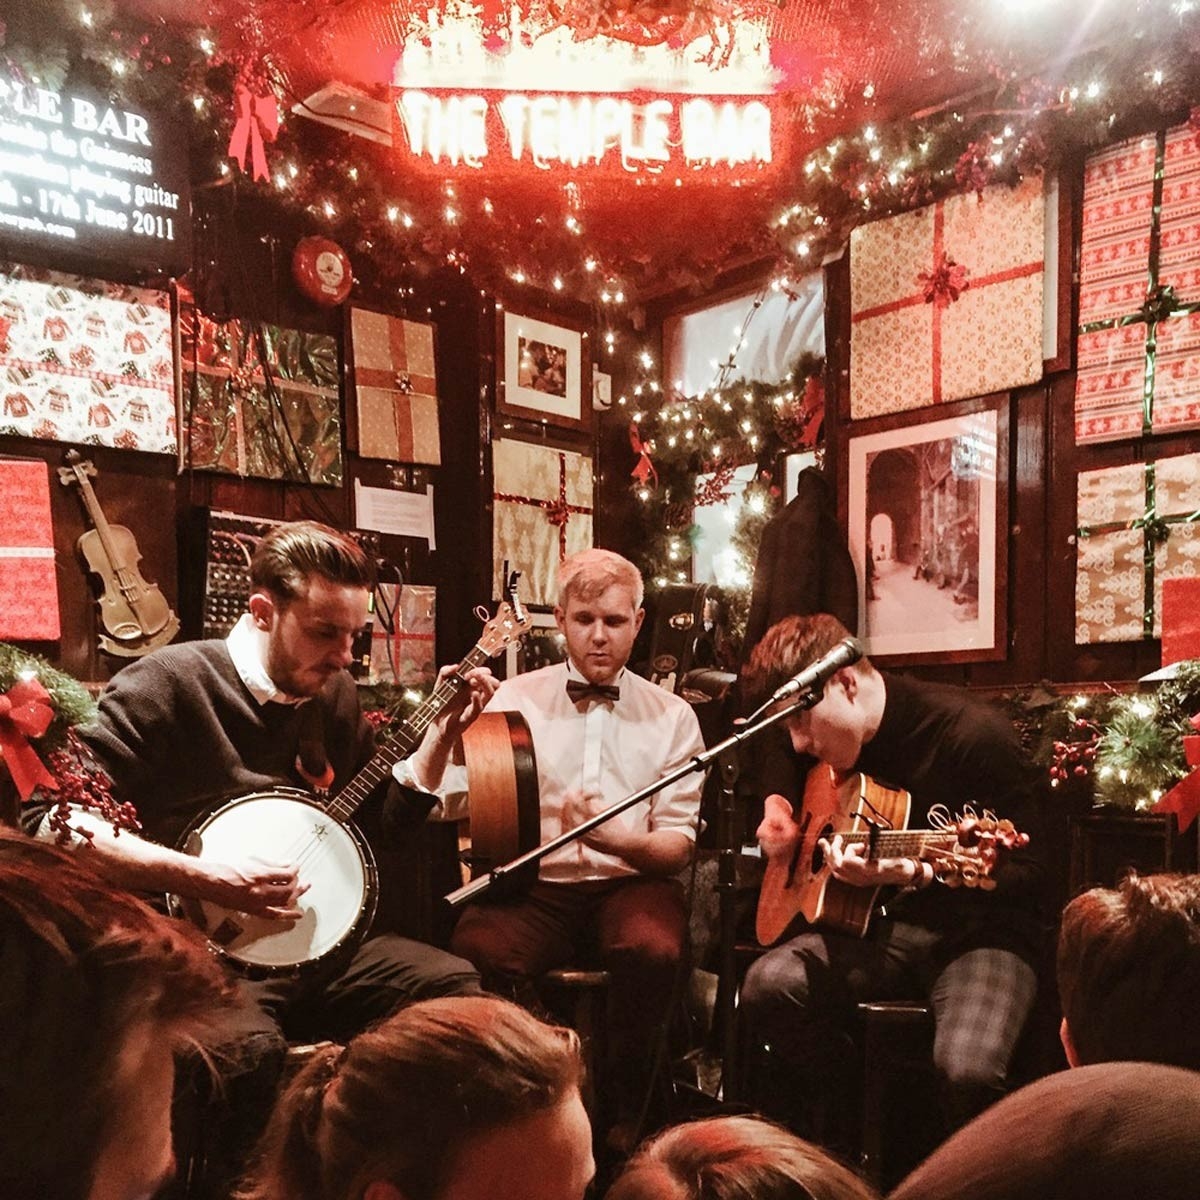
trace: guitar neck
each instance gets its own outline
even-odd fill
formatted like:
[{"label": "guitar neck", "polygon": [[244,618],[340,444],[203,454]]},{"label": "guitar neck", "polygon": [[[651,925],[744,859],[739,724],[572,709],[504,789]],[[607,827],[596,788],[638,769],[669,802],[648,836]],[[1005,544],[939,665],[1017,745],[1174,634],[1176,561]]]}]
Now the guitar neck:
[{"label": "guitar neck", "polygon": [[[923,857],[927,849],[954,845],[958,840],[956,830],[911,830],[907,829],[891,830],[875,830],[873,857]],[[869,832],[856,831],[842,834],[844,844],[870,845],[872,840]]]},{"label": "guitar neck", "polygon": [[439,680],[432,693],[401,725],[398,731],[380,745],[370,760],[326,807],[328,812],[340,820],[349,820],[375,788],[389,775],[393,766],[411,753],[420,742],[429,726],[467,685],[465,676],[468,671],[483,664],[491,655],[478,643],[455,669],[453,673]]}]

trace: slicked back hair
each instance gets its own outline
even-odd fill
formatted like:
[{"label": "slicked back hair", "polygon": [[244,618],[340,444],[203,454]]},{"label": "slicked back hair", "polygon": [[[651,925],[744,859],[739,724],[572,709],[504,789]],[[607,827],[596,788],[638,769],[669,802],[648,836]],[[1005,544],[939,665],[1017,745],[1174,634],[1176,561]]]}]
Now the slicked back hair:
[{"label": "slicked back hair", "polygon": [[254,587],[268,591],[276,599],[285,603],[303,596],[312,576],[319,576],[333,584],[365,588],[371,587],[374,581],[374,572],[370,560],[358,544],[345,534],[314,521],[299,521],[277,526],[263,538],[253,555],[251,563],[251,580]]}]

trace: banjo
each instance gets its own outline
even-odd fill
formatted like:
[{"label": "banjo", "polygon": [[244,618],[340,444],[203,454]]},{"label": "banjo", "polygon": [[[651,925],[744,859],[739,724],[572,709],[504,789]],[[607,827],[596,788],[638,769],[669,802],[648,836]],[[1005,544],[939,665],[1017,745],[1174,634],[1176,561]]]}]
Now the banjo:
[{"label": "banjo", "polygon": [[479,641],[453,672],[438,681],[434,690],[335,797],[313,795],[298,788],[279,787],[237,797],[198,818],[184,834],[179,848],[192,855],[218,861],[260,850],[266,854],[280,854],[298,866],[300,881],[310,886],[298,902],[302,917],[286,922],[244,913],[207,901],[169,894],[167,900],[171,914],[190,920],[206,934],[212,948],[235,967],[254,977],[302,972],[353,944],[366,933],[377,904],[376,863],[365,839],[349,820],[394,766],[417,746],[429,726],[466,685],[464,674],[487,661],[529,628],[530,620],[516,595],[516,573],[505,590],[509,598],[486,624]]}]

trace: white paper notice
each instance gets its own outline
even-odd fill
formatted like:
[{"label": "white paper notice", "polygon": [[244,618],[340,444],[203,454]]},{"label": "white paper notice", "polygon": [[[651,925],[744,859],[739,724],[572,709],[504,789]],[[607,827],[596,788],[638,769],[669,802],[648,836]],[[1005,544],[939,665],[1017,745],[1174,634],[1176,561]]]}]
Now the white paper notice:
[{"label": "white paper notice", "polygon": [[356,478],[354,483],[356,518],[356,527],[396,535],[427,539],[430,550],[436,550],[434,522],[433,488],[430,484],[423,493],[365,486]]}]

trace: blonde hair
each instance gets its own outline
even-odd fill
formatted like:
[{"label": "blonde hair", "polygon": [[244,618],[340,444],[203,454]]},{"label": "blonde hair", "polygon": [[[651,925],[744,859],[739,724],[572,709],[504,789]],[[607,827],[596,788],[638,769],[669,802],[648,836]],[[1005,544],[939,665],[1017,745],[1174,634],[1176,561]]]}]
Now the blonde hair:
[{"label": "blonde hair", "polygon": [[628,588],[632,594],[634,610],[642,608],[644,593],[644,584],[639,570],[631,561],[612,551],[594,548],[569,556],[560,565],[558,571],[558,606],[565,609],[571,596],[576,596],[586,601],[592,601],[610,587],[616,585]]}]

